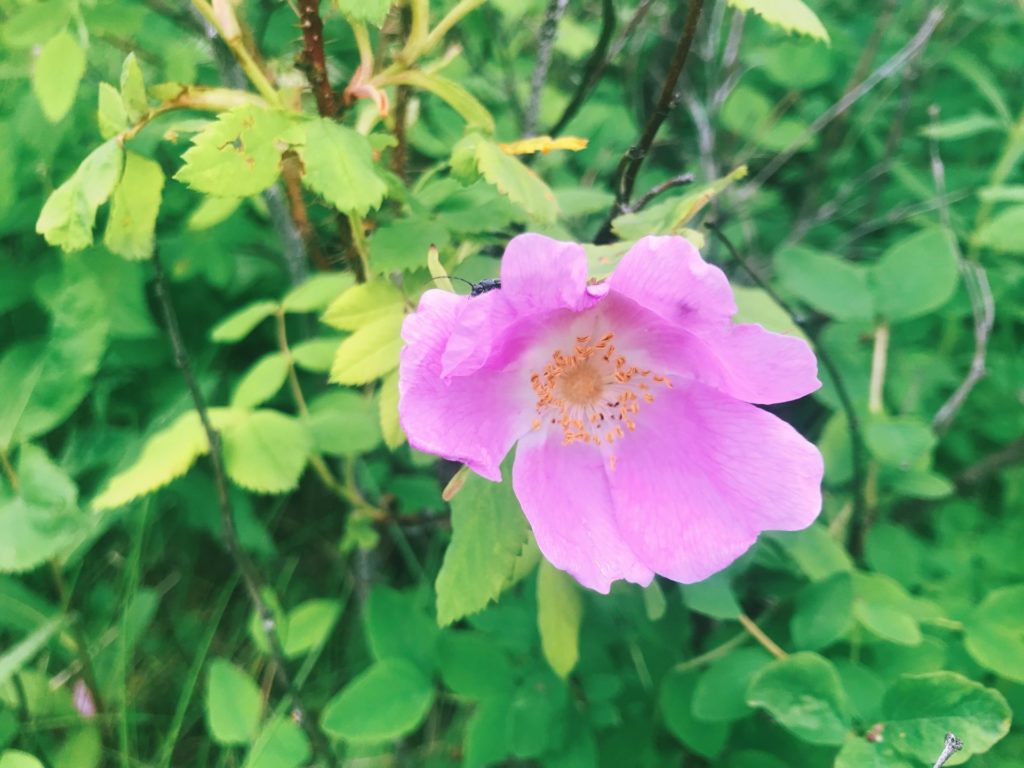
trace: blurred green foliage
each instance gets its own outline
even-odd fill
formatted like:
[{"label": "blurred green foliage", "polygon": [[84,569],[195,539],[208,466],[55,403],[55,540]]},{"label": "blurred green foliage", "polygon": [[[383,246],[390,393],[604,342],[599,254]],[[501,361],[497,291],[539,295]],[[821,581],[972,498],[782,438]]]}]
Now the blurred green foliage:
[{"label": "blurred green foliage", "polygon": [[[535,0],[362,1],[0,0],[0,720],[1,768],[196,765],[284,768],[303,765],[540,766],[906,767],[932,764],[951,730],[966,744],[951,763],[1008,768],[1024,760],[1024,732],[1010,720],[1024,705],[1024,243],[1023,6],[998,0],[839,2],[707,0],[673,108],[641,169],[634,199],[614,211],[616,167],[649,118],[685,23],[686,4],[653,0],[580,0],[553,24],[559,4]],[[833,368],[813,397],[774,409],[820,445],[827,467],[823,519],[805,532],[767,535],[733,567],[701,584],[617,585],[609,597],[586,593],[540,558],[512,492],[408,448],[397,419],[398,327],[422,291],[451,275],[470,281],[496,276],[502,245],[523,229],[590,243],[608,219],[615,242],[591,248],[593,274],[608,274],[627,243],[649,233],[684,232],[735,280],[742,320],[809,336]],[[208,439],[175,361],[155,283],[154,252],[166,269],[184,340],[221,446],[235,530],[260,579],[255,586],[225,544]],[[563,122],[565,142],[517,146],[535,103],[540,134]],[[702,224],[713,220],[737,246],[760,285]]]}]

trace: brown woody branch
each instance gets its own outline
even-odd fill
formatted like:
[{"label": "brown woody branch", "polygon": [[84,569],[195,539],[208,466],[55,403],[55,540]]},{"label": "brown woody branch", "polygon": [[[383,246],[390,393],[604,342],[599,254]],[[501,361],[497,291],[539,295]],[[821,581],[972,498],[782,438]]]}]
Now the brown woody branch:
[{"label": "brown woody branch", "polygon": [[298,0],[299,24],[302,31],[304,47],[300,57],[300,64],[305,73],[310,84],[316,101],[319,114],[325,117],[333,117],[337,111],[338,103],[328,78],[324,48],[323,25],[319,10],[319,0]]}]

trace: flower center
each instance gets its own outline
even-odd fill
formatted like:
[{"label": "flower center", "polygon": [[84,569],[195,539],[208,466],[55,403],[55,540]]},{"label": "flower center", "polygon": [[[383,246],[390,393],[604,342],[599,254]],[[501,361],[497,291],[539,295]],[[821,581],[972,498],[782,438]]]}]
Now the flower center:
[{"label": "flower center", "polygon": [[594,342],[591,336],[579,336],[571,353],[555,350],[541,373],[534,373],[530,381],[537,396],[536,406],[537,416],[533,423],[533,429],[539,429],[545,420],[563,429],[565,446],[577,441],[596,445],[611,444],[636,428],[635,416],[639,413],[642,403],[652,403],[655,398],[650,385],[659,384],[671,388],[672,384],[667,377],[630,364],[626,357],[617,352],[613,343],[614,333],[609,332]]}]

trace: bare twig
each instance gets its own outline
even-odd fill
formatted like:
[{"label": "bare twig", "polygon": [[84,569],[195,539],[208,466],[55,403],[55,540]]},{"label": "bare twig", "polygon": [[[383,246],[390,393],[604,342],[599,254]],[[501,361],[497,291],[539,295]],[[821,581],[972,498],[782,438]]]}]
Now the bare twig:
[{"label": "bare twig", "polygon": [[179,326],[177,316],[169,291],[169,286],[158,252],[154,251],[153,258],[156,295],[175,356],[175,361],[184,379],[208,441],[210,457],[221,515],[222,531],[225,545],[241,576],[250,599],[258,615],[278,677],[293,705],[294,715],[309,737],[314,752],[329,766],[337,767],[337,760],[325,737],[306,708],[288,673],[284,654],[276,629],[276,622],[264,597],[268,585],[239,541],[224,468],[220,436],[212,424],[203,395],[195,378]]},{"label": "bare twig", "polygon": [[561,116],[549,132],[551,136],[558,136],[575,116],[586,100],[599,78],[607,63],[606,59],[615,25],[615,13],[614,0],[602,0],[602,25],[598,40],[588,61],[574,95],[563,111]]},{"label": "bare twig", "polygon": [[643,209],[654,198],[671,189],[694,182],[694,174],[688,172],[673,177],[652,187],[650,190],[640,196],[637,201],[629,205],[627,209],[628,212],[635,212]]},{"label": "bare twig", "polygon": [[834,104],[811,123],[805,131],[784,150],[775,156],[744,189],[744,196],[749,198],[784,165],[815,135],[835,119],[845,113],[850,107],[882,81],[899,71],[910,61],[919,54],[945,15],[947,9],[945,5],[940,5],[931,10],[920,28],[904,47],[874,71],[857,86],[848,92]]},{"label": "bare twig", "polygon": [[875,327],[868,397],[868,413],[875,415],[880,415],[884,413],[884,384],[886,375],[890,334],[889,324],[882,322]]},{"label": "bare twig", "polygon": [[559,23],[568,6],[568,0],[549,0],[543,22],[537,39],[537,56],[531,79],[531,90],[524,120],[524,135],[528,137],[536,135],[536,130],[540,107],[541,95],[550,65]]},{"label": "bare twig", "polygon": [[784,311],[794,324],[801,328],[814,345],[817,356],[829,374],[848,423],[853,471],[852,489],[853,505],[853,513],[859,518],[865,509],[864,492],[866,473],[866,450],[859,418],[850,395],[836,365],[831,356],[819,342],[815,330],[784,301],[778,294],[750,265],[716,224],[706,221],[704,226],[713,231],[725,246],[732,257],[759,287]]},{"label": "bare twig", "polygon": [[676,89],[695,37],[698,24],[705,0],[690,0],[683,32],[675,51],[664,83],[654,110],[648,119],[638,141],[625,152],[617,168],[614,185],[616,198],[605,222],[595,240],[598,244],[608,242],[612,236],[611,221],[624,211],[629,204],[638,174],[660,128],[678,100]]},{"label": "bare twig", "polygon": [[777,659],[783,659],[789,655],[778,645],[748,616],[744,613],[741,613],[738,618],[745,631]]},{"label": "bare twig", "polygon": [[[967,261],[964,257],[953,229],[949,208],[945,201],[946,186],[944,167],[936,138],[931,138],[930,143],[931,169],[938,199],[944,202],[939,206],[939,214],[950,248],[955,255],[967,290],[973,316],[974,334],[974,350],[968,371],[964,379],[936,413],[932,422],[933,427],[939,435],[948,429],[974,387],[986,373],[986,358],[988,342],[995,321],[995,306],[985,270],[977,261]],[[933,105],[928,112],[933,125],[938,121],[939,109]]]},{"label": "bare twig", "polygon": [[964,746],[962,741],[951,732],[946,734],[944,746],[940,755],[934,764],[932,768],[942,768],[952,755],[961,750]]},{"label": "bare twig", "polygon": [[959,474],[955,479],[956,484],[962,487],[976,484],[1006,467],[1012,466],[1019,463],[1024,462],[1024,438],[1019,438],[998,451],[986,456]]},{"label": "bare twig", "polygon": [[310,82],[320,116],[333,117],[337,110],[337,101],[328,78],[324,48],[323,25],[319,10],[319,0],[298,0],[299,25],[302,31],[304,45],[300,58],[301,66]]}]

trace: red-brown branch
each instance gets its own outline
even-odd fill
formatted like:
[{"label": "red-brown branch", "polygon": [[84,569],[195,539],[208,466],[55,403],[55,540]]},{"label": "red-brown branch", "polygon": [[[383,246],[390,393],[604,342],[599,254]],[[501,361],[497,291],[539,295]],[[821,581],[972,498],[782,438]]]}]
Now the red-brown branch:
[{"label": "red-brown branch", "polygon": [[319,114],[325,117],[333,117],[337,111],[337,101],[328,78],[324,49],[323,25],[319,10],[319,0],[299,0],[298,5],[300,27],[302,31],[304,46],[301,58],[302,63],[316,100]]}]

